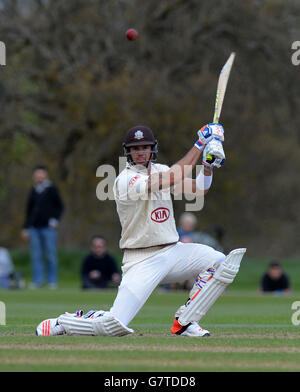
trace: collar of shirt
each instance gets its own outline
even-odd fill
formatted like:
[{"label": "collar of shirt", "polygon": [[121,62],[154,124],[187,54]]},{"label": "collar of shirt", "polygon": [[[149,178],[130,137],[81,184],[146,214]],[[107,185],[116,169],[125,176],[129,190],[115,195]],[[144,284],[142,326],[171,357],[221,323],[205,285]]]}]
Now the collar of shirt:
[{"label": "collar of shirt", "polygon": [[126,168],[134,171],[138,173],[146,174],[146,175],[148,174],[148,170],[145,166],[141,165],[134,165],[127,162],[126,164]]},{"label": "collar of shirt", "polygon": [[35,189],[37,193],[42,193],[45,189],[51,185],[51,181],[47,180],[43,181],[42,183],[38,184],[35,185],[34,188]]}]

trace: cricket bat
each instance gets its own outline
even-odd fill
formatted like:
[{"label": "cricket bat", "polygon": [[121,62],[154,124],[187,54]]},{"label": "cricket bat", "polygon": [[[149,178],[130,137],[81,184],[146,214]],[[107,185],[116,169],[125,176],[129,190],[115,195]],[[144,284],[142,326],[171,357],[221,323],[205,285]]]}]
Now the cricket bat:
[{"label": "cricket bat", "polygon": [[[219,76],[216,95],[215,106],[214,110],[213,123],[218,123],[219,121],[220,116],[227,85],[231,70],[234,60],[235,56],[235,52],[232,52],[229,57],[227,61],[224,65],[221,71]],[[206,158],[209,163],[213,162],[214,158],[209,153]]]}]

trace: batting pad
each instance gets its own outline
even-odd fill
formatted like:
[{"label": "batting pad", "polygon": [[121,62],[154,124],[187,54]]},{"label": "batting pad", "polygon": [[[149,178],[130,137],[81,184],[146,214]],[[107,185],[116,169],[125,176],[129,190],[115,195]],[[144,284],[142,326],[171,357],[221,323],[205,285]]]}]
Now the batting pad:
[{"label": "batting pad", "polygon": [[113,336],[122,336],[133,333],[135,331],[126,327],[122,322],[117,319],[109,312],[101,311],[97,311],[92,317],[88,318],[78,317],[74,317],[74,315],[66,314],[61,315],[58,319],[58,323],[63,326],[65,330],[67,335],[80,335]]},{"label": "batting pad", "polygon": [[217,299],[218,297],[222,295],[228,285],[232,283],[239,270],[241,261],[246,251],[245,247],[231,251],[224,260],[218,267],[212,278],[207,282],[203,288],[198,290],[191,299],[185,306],[185,308],[180,315],[178,319],[179,323],[184,326],[193,321],[198,321],[202,318]]}]

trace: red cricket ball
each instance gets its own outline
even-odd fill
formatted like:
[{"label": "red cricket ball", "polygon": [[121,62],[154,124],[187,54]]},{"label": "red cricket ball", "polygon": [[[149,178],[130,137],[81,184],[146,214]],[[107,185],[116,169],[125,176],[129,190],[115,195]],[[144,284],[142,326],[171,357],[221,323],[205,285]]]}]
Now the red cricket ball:
[{"label": "red cricket ball", "polygon": [[127,39],[133,41],[131,40],[136,40],[138,36],[138,32],[134,29],[132,28],[128,30],[127,29],[126,35]]}]

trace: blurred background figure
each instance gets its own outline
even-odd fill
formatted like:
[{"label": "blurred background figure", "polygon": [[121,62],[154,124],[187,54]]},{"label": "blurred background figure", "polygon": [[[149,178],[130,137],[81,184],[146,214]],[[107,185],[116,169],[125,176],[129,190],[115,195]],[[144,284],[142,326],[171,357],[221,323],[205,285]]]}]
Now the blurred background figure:
[{"label": "blurred background figure", "polygon": [[14,267],[13,262],[7,249],[2,247],[0,247],[0,288],[6,289],[19,288],[25,288],[25,281],[20,273],[15,272],[15,268]]},{"label": "blurred background figure", "polygon": [[261,293],[287,294],[291,294],[289,277],[284,272],[279,262],[275,260],[270,262],[267,272],[262,276],[260,289]]},{"label": "blurred background figure", "polygon": [[185,243],[188,242],[193,242],[192,236],[193,237],[195,233],[195,229],[197,222],[197,220],[194,214],[188,212],[184,212],[179,218],[179,225],[177,229],[180,241]]},{"label": "blurred background figure", "polygon": [[111,255],[107,253],[107,244],[106,240],[101,236],[97,235],[92,238],[91,245],[91,253],[84,258],[82,265],[81,273],[82,283],[82,289],[101,289],[117,285],[120,281],[120,274],[115,259]]},{"label": "blurred background figure", "polygon": [[2,288],[7,289],[11,287],[11,283],[14,270],[14,267],[11,258],[7,249],[1,247],[0,250],[0,288]]},{"label": "blurred background figure", "polygon": [[48,174],[48,170],[46,166],[38,165],[33,172],[33,186],[30,191],[27,200],[26,213],[24,227],[22,231],[22,236],[25,240],[29,240],[32,265],[32,279],[31,288],[39,288],[44,282],[43,254],[45,254],[48,270],[48,287],[52,289],[57,287],[57,232],[59,221],[63,212],[64,206],[58,190],[49,179]]},{"label": "blurred background figure", "polygon": [[[179,218],[179,225],[177,230],[179,237],[179,241],[186,243],[198,243],[202,244],[207,245],[221,252],[224,252],[224,248],[221,244],[222,239],[224,235],[224,231],[222,227],[217,225],[212,226],[207,229],[207,231],[196,231],[197,221],[196,215],[192,213],[188,212],[184,212]],[[175,290],[181,289],[186,290],[186,289],[190,290],[193,286],[195,280],[188,280],[181,284],[176,284],[164,285],[162,286],[165,291],[170,289]]]},{"label": "blurred background figure", "polygon": [[179,240],[182,242],[187,242],[198,243],[202,244],[207,245],[221,252],[224,252],[223,246],[221,244],[222,239],[224,235],[224,231],[222,227],[217,225],[213,226],[209,228],[208,232],[202,231],[196,231],[197,219],[195,215],[189,212],[184,212],[179,219],[179,226],[177,229],[179,236]]}]

